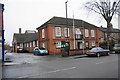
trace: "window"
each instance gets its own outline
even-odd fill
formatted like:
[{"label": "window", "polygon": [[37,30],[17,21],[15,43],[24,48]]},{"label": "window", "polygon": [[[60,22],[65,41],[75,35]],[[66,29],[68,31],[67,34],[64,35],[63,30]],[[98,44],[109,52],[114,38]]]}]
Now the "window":
[{"label": "window", "polygon": [[89,30],[87,29],[85,29],[85,37],[89,37]]},{"label": "window", "polygon": [[45,48],[45,43],[42,43],[42,47]]},{"label": "window", "polygon": [[29,43],[27,43],[27,47],[29,47]]},{"label": "window", "polygon": [[20,47],[21,48],[23,48],[23,44],[21,42]]},{"label": "window", "polygon": [[24,43],[24,47],[26,47],[26,43]]},{"label": "window", "polygon": [[[64,36],[66,37],[69,37],[69,28],[64,28]],[[67,29],[68,31],[68,36],[67,35]]]},{"label": "window", "polygon": [[91,30],[91,37],[95,37],[95,30]]},{"label": "window", "polygon": [[56,42],[56,48],[61,48],[61,42]]},{"label": "window", "polygon": [[39,43],[38,42],[37,40],[37,47]]},{"label": "window", "polygon": [[43,28],[42,31],[42,38],[46,38],[45,37],[44,31],[45,32]]},{"label": "window", "polygon": [[95,46],[95,41],[91,41],[92,46]]},{"label": "window", "polygon": [[56,27],[56,37],[60,37],[61,35],[61,28],[60,27]]},{"label": "window", "polygon": [[89,42],[84,43],[86,44],[86,48],[89,48]]},{"label": "window", "polygon": [[33,47],[35,47],[35,41],[33,41]]},{"label": "window", "polygon": [[75,38],[78,39],[80,39],[81,32],[79,28],[76,28],[75,34]]},{"label": "window", "polygon": [[30,42],[30,47],[32,47],[32,42]]}]

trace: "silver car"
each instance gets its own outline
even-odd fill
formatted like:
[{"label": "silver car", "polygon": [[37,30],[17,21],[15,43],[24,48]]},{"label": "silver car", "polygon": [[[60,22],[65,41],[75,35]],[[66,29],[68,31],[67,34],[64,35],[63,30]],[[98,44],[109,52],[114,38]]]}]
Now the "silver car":
[{"label": "silver car", "polygon": [[85,53],[87,54],[85,55],[92,56],[92,55],[95,56],[100,57],[101,55],[105,55],[109,56],[110,52],[110,50],[107,50],[100,47],[97,47],[93,48]]}]

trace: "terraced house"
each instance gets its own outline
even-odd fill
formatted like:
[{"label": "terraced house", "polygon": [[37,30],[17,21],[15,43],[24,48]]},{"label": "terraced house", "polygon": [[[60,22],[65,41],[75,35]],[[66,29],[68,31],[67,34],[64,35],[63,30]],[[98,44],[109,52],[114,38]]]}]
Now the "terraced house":
[{"label": "terraced house", "polygon": [[14,33],[12,44],[13,46],[13,52],[22,52],[20,51],[25,52],[23,51],[27,52],[25,51],[29,52],[33,52],[33,49],[38,46],[38,35],[36,31],[32,30],[26,30],[25,33],[21,33],[21,29],[19,29],[19,33]]},{"label": "terraced house", "polygon": [[[38,44],[41,48],[42,46],[49,50],[49,54],[60,54],[61,50],[61,42],[64,41],[68,43],[70,47],[70,49],[76,49],[83,50],[83,48],[85,49],[89,49],[96,46],[99,46],[98,31],[99,30],[97,26],[91,24],[82,20],[74,19],[74,20],[69,18],[68,20],[68,24],[66,24],[66,18],[58,17],[54,17],[52,18],[39,27],[37,28],[38,32]],[[73,23],[74,21],[74,25]]]},{"label": "terraced house", "polygon": [[[118,29],[112,28],[110,32],[110,39],[108,40],[114,40],[116,42],[114,43],[119,43],[120,37],[120,30]],[[99,30],[99,41],[102,42],[107,41],[107,34],[106,31],[107,33],[107,28],[103,27],[100,27]]]}]

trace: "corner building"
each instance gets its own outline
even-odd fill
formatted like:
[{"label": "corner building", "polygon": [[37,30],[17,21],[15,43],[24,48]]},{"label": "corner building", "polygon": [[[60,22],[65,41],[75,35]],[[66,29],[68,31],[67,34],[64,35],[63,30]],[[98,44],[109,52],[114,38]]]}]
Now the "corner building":
[{"label": "corner building", "polygon": [[[77,49],[82,51],[83,49],[86,50],[90,49],[94,47],[99,46],[98,34],[97,36],[99,29],[98,31],[98,27],[82,20],[74,19],[74,27],[73,24],[73,19],[68,18],[68,24],[66,24],[66,18],[58,17],[54,17],[52,18],[39,27],[37,28],[38,32],[38,43],[39,47],[44,47],[49,50],[49,54],[60,54],[61,52],[61,41],[64,41],[68,43],[70,48],[70,50],[75,49]],[[74,47],[75,44],[75,48]]]}]

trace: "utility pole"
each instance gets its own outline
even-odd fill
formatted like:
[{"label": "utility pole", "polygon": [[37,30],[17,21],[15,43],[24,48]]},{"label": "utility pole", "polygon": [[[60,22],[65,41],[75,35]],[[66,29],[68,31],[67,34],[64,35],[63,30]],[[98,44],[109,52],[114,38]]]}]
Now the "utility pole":
[{"label": "utility pole", "polygon": [[74,11],[73,13],[73,36],[74,44],[73,42],[74,46],[74,50],[75,48],[75,27],[74,16]]},{"label": "utility pole", "polygon": [[68,37],[68,16],[67,9],[67,5],[68,1],[65,2],[66,10],[66,20],[67,32],[67,39]]},{"label": "utility pole", "polygon": [[84,38],[85,34],[84,36],[85,31],[84,33],[85,28],[84,30],[84,24],[82,20],[83,33],[83,42],[82,40],[83,46],[83,55],[85,51],[84,50],[84,44],[85,46],[84,42],[85,44]]},{"label": "utility pole", "polygon": [[[68,1],[65,2],[66,10],[66,20],[67,32],[67,39],[68,37],[68,20],[67,9],[67,5]],[[67,42],[66,50],[68,54],[69,57],[69,44]],[[67,40],[68,42],[68,39]]]}]

